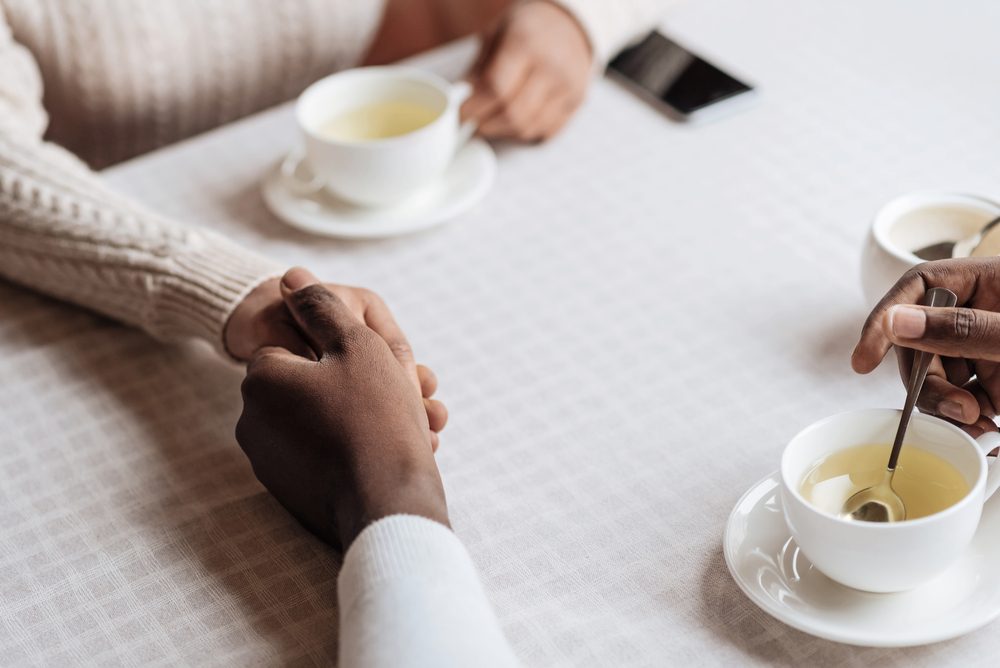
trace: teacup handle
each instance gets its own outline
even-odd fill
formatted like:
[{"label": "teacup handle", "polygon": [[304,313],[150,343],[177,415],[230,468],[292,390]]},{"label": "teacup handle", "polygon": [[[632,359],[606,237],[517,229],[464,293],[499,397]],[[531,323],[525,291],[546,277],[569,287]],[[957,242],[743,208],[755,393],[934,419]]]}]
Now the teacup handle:
[{"label": "teacup handle", "polygon": [[281,177],[290,191],[299,196],[306,196],[315,194],[325,187],[325,181],[319,176],[313,173],[310,179],[305,181],[299,178],[298,172],[305,160],[304,149],[296,148],[285,157],[280,166]]},{"label": "teacup handle", "polygon": [[[991,465],[988,461],[988,470],[985,489],[985,494],[984,501],[989,499],[1000,487],[1000,468],[995,460]],[[986,432],[976,439],[976,441],[985,456],[993,450],[1000,446],[1000,433],[992,432]]]},{"label": "teacup handle", "polygon": [[[452,85],[449,95],[449,104],[456,107],[460,107],[471,95],[473,91],[472,85],[466,81],[461,81]],[[455,148],[456,153],[475,135],[478,129],[478,124],[470,120],[461,125],[458,133]]]}]

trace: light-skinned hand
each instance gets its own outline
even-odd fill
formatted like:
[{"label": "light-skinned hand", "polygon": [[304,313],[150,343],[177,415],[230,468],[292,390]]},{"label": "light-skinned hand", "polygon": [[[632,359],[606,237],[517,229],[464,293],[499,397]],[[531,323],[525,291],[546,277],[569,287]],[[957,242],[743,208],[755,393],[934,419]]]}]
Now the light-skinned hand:
[{"label": "light-skinned hand", "polygon": [[462,119],[477,122],[483,137],[533,142],[551,138],[564,126],[584,99],[591,78],[593,57],[589,40],[580,23],[562,7],[546,0],[530,0],[513,5],[493,30],[486,35],[480,55],[469,76],[474,91],[462,108]]}]

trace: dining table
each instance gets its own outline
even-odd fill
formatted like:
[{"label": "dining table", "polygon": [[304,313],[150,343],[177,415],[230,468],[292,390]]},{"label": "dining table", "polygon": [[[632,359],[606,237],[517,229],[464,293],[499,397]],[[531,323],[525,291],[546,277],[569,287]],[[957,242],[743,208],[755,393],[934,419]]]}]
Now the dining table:
[{"label": "dining table", "polygon": [[[668,9],[660,30],[757,89],[752,105],[707,122],[678,122],[613,78],[597,74],[581,107],[561,133],[543,144],[494,143],[497,179],[480,203],[440,227],[381,240],[344,240],[298,231],[270,213],[261,195],[261,182],[299,141],[292,101],[108,168],[102,176],[111,187],[166,217],[219,232],[285,266],[306,266],[326,281],[370,287],[388,303],[422,363],[435,369],[450,416],[436,457],[445,485],[453,529],[468,549],[513,652],[527,666],[992,665],[996,623],[957,639],[909,648],[858,647],[813,637],[770,617],[743,594],[727,570],[721,543],[728,516],[744,491],[777,469],[783,448],[800,429],[824,416],[861,407],[901,407],[905,392],[893,362],[864,377],[851,371],[850,356],[870,307],[860,287],[861,250],[876,210],[909,191],[965,192],[1000,199],[1000,64],[995,45],[1000,3],[969,0],[757,0],[692,0]],[[337,578],[342,556],[303,529],[257,481],[234,436],[244,370],[199,341],[162,343],[137,330],[8,282],[0,285],[0,665],[331,665],[338,659]],[[476,55],[477,42],[468,38],[418,56],[410,63],[459,81]]]}]

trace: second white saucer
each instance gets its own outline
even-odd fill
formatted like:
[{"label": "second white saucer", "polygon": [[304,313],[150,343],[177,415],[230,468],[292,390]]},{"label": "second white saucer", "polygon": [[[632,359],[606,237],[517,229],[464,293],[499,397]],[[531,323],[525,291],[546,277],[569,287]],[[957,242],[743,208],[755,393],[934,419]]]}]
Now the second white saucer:
[{"label": "second white saucer", "polygon": [[754,603],[779,620],[797,629],[825,639],[862,646],[899,647],[927,644],[957,637],[981,627],[1000,616],[1000,571],[995,567],[1000,560],[1000,503],[987,503],[975,538],[963,556],[942,575],[914,590],[890,594],[877,594],[858,591],[835,583],[817,570],[801,552],[789,533],[782,511],[779,474],[775,472],[755,485],[737,502],[725,528],[724,551],[726,563],[736,583]]},{"label": "second white saucer", "polygon": [[479,202],[489,191],[495,178],[496,158],[489,144],[480,139],[472,139],[458,152],[444,175],[421,192],[398,204],[382,208],[367,208],[348,203],[325,191],[309,196],[297,195],[289,190],[276,165],[263,181],[262,194],[269,209],[279,218],[291,226],[315,234],[341,238],[364,239],[384,238],[424,230],[456,218]]}]

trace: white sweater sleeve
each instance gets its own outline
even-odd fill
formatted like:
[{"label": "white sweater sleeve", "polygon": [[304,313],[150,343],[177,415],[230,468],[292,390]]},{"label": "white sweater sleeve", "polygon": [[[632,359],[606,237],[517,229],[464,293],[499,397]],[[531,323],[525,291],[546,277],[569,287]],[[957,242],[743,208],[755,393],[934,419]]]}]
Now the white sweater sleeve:
[{"label": "white sweater sleeve", "polygon": [[338,580],[338,596],[340,620],[339,665],[345,668],[439,668],[475,666],[479,668],[499,668],[519,665],[501,629],[480,582],[470,557],[458,538],[446,526],[422,517],[398,515],[383,519],[367,527],[349,548]]},{"label": "white sweater sleeve", "polygon": [[595,65],[602,68],[624,47],[655,28],[669,7],[678,4],[678,0],[553,0],[567,10],[580,22],[588,36],[593,50]]},{"label": "white sweater sleeve", "polygon": [[267,277],[280,274],[281,267],[213,232],[198,229],[157,215],[107,187],[96,174],[69,152],[41,138],[48,120],[41,103],[42,85],[39,69],[27,50],[14,41],[0,6],[0,277],[97,311],[143,329],[161,339],[203,338],[223,350],[222,331],[230,313],[249,291]]}]

